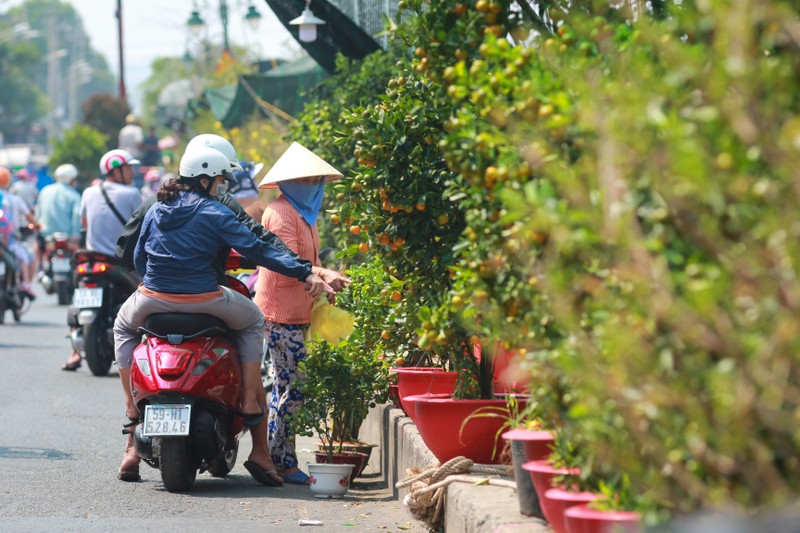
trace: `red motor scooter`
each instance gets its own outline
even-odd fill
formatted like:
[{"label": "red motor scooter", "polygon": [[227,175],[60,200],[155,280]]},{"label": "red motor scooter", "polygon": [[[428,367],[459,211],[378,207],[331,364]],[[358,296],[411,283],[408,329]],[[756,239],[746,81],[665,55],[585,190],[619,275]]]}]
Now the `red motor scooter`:
[{"label": "red motor scooter", "polygon": [[[141,414],[141,422],[133,431],[134,445],[138,455],[149,465],[160,470],[163,483],[170,493],[192,489],[198,472],[208,471],[214,477],[224,477],[233,469],[237,456],[240,437],[245,433],[246,427],[239,411],[242,390],[241,370],[233,335],[222,320],[206,314],[161,313],[149,316],[140,331],[146,336],[134,353],[134,363],[131,369],[131,391]],[[228,281],[231,288],[249,297],[249,292],[243,283],[229,276]],[[237,257],[230,257],[227,268],[236,268]]]}]

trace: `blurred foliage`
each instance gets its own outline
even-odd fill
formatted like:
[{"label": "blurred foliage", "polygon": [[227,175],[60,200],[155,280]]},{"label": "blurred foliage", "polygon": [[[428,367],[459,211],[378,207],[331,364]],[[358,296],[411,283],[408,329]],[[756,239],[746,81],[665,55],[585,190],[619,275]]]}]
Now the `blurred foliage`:
[{"label": "blurred foliage", "polygon": [[118,137],[120,129],[126,125],[125,118],[131,111],[127,102],[113,95],[100,93],[93,95],[82,103],[83,117],[81,123],[102,133],[106,139],[106,150],[119,148]]},{"label": "blurred foliage", "polygon": [[[110,72],[104,55],[92,48],[78,12],[70,3],[57,0],[27,0],[7,9],[0,25],[0,107],[6,110],[7,115],[0,115],[0,129],[6,136],[6,142],[28,142],[30,129],[37,121],[42,122],[48,108],[60,109],[69,113],[70,97],[69,84],[75,81],[75,94],[78,105],[94,94],[111,92],[116,90],[115,76]],[[50,102],[44,96],[48,91],[48,66],[47,55],[52,46],[63,53],[55,63],[57,88],[56,101]],[[25,49],[25,54],[9,57],[12,67],[8,69],[2,65],[3,49],[7,46],[16,50]],[[19,24],[28,25],[28,30],[18,31]]]},{"label": "blurred foliage", "polygon": [[[30,83],[35,64],[41,59],[41,52],[30,42],[10,42],[0,39],[0,99],[0,130],[6,143],[22,142],[27,140],[31,125],[36,120],[45,113],[46,99],[42,91]],[[14,31],[6,25],[0,25],[0,35]]]},{"label": "blurred foliage", "polygon": [[[257,113],[244,125],[229,130],[225,129],[208,108],[197,108],[197,114],[191,124],[194,134],[210,133],[219,135],[229,140],[235,148],[240,160],[264,163],[267,171],[291,144],[284,139],[289,127],[284,120],[273,116],[267,116]],[[221,62],[211,76],[213,82],[211,86],[219,86],[237,79],[238,75],[251,71],[250,67],[228,60]],[[182,154],[191,136],[180,141],[175,153]],[[274,200],[274,193],[270,191],[260,191],[261,196]],[[166,67],[170,63],[166,61],[158,64]],[[151,78],[154,88],[156,85],[155,78]],[[256,179],[257,183],[264,174],[260,174]]]},{"label": "blurred foliage", "polygon": [[79,124],[63,133],[63,138],[54,142],[53,152],[49,160],[49,167],[54,169],[62,164],[71,163],[79,170],[79,186],[86,186],[92,179],[101,177],[99,171],[99,161],[107,150],[107,137],[101,132],[89,126]]}]

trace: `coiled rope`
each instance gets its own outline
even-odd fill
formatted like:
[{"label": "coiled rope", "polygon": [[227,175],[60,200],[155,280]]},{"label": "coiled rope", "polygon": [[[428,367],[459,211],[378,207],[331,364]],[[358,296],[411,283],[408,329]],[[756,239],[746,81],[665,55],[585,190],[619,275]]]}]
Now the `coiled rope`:
[{"label": "coiled rope", "polygon": [[[462,482],[476,484],[487,484],[507,487],[516,490],[516,484],[512,481],[486,477],[486,475],[509,475],[510,467],[499,465],[488,465],[476,464],[470,459],[460,456],[450,460],[439,466],[433,466],[421,471],[415,468],[409,470],[410,477],[397,482],[395,486],[399,489],[411,486],[410,491],[402,500],[414,517],[424,522],[431,528],[438,528],[443,517],[443,513],[447,487],[452,482]],[[484,476],[466,475],[464,474],[485,474]]]}]

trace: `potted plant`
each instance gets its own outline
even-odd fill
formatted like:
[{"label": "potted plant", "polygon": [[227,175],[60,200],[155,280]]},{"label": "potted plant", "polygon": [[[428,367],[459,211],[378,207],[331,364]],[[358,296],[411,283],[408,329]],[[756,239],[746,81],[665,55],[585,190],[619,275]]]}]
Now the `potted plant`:
[{"label": "potted plant", "polygon": [[[388,367],[377,352],[364,352],[353,350],[349,337],[336,345],[320,340],[309,343],[308,356],[299,366],[301,377],[297,388],[304,398],[302,406],[293,416],[290,422],[296,434],[309,435],[316,434],[320,441],[323,452],[315,464],[309,464],[310,473],[313,479],[317,464],[347,462],[353,467],[347,476],[349,484],[354,474],[362,470],[368,456],[361,452],[348,450],[356,439],[357,427],[366,415],[369,409],[387,400],[389,382]],[[356,433],[351,432],[356,426]]]},{"label": "potted plant", "polygon": [[544,458],[549,455],[553,438],[552,433],[541,428],[541,424],[536,416],[536,402],[530,399],[523,409],[513,408],[517,401],[515,396],[509,396],[507,400],[509,404],[509,413],[517,413],[516,417],[510,417],[505,425],[506,430],[502,434],[502,438],[507,442],[511,455],[521,515],[543,518],[540,504],[529,474],[521,467],[525,462]]},{"label": "potted plant", "polygon": [[626,475],[619,475],[607,481],[595,480],[597,487],[596,492],[583,492],[563,493],[557,497],[564,503],[560,504],[562,514],[558,520],[563,530],[569,533],[602,533],[610,531],[625,533],[639,533],[644,530],[643,514],[633,510],[642,507],[642,503],[633,491],[630,480]]}]

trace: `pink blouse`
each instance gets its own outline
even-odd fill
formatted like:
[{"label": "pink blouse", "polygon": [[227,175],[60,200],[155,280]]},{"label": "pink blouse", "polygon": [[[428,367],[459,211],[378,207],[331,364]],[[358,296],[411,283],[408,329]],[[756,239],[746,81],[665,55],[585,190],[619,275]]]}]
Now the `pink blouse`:
[{"label": "pink blouse", "polygon": [[[303,282],[294,279],[259,266],[259,272],[256,288],[255,302],[261,310],[266,320],[284,324],[309,324],[313,301],[305,291]],[[312,262],[312,271],[318,275],[321,268],[319,259],[320,241],[316,225],[310,226],[282,194],[278,199],[271,203],[264,212],[261,224],[283,240],[286,245],[303,259]]]}]

